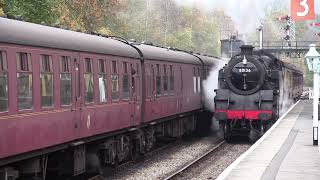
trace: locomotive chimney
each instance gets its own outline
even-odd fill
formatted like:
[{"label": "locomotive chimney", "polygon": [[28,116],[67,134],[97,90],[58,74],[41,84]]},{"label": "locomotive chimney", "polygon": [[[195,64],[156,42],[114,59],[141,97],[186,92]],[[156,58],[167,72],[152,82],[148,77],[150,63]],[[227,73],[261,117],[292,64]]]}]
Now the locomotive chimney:
[{"label": "locomotive chimney", "polygon": [[250,45],[243,45],[239,48],[241,49],[241,54],[245,55],[249,55],[249,56],[253,54],[253,51],[254,47]]}]

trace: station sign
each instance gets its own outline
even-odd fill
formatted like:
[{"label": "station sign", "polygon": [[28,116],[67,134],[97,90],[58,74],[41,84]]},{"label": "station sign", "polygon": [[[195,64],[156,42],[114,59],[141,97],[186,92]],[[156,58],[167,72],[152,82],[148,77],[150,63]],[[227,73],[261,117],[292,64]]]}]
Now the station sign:
[{"label": "station sign", "polygon": [[315,18],[315,13],[314,0],[291,0],[291,17],[293,21],[306,20],[314,20]]}]

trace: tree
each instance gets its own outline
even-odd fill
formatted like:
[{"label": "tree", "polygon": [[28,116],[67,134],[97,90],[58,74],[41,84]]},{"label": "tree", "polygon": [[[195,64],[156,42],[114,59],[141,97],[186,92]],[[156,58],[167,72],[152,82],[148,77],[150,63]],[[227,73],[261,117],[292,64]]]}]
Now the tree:
[{"label": "tree", "polygon": [[55,23],[58,17],[58,13],[55,10],[56,2],[58,1],[52,0],[1,0],[0,2],[0,6],[7,15],[12,16],[16,16],[18,15],[23,17],[23,19],[29,22],[37,23],[39,24],[44,22],[45,23],[50,24]]},{"label": "tree", "polygon": [[0,16],[4,15],[4,14],[5,0],[0,0]]},{"label": "tree", "polygon": [[[148,0],[56,0],[0,0],[0,16],[2,10],[11,16],[21,15],[23,19],[30,22],[39,23],[43,22],[49,25],[59,24],[72,30],[80,30],[88,32],[99,32],[104,34],[120,36],[129,39],[135,39],[139,42],[144,41],[152,42],[154,44],[167,47],[173,47],[181,49],[216,55],[218,55],[220,43],[222,24],[219,17],[223,16],[225,21],[231,28],[233,23],[230,18],[221,11],[217,13],[212,11],[209,12],[200,10],[196,4],[193,6],[178,6],[175,0],[164,0],[162,1]],[[218,13],[220,16],[216,17]]]},{"label": "tree", "polygon": [[111,33],[114,24],[118,23],[117,14],[122,5],[120,0],[88,0],[60,0],[59,6],[58,8],[61,15],[59,19],[60,24],[70,27],[72,29],[80,29],[87,32],[97,32],[101,30]]}]

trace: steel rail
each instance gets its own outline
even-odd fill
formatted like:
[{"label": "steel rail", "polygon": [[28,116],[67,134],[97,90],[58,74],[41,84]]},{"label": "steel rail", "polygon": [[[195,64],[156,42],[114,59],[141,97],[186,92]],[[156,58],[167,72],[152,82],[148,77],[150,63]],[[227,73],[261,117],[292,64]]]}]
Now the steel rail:
[{"label": "steel rail", "polygon": [[202,160],[209,155],[214,152],[220,147],[224,144],[225,144],[225,141],[224,140],[220,142],[215,146],[198,157],[192,161],[185,165],[181,168],[175,171],[169,175],[162,179],[164,180],[168,180],[173,178],[177,176],[188,169],[192,166],[198,162]]}]

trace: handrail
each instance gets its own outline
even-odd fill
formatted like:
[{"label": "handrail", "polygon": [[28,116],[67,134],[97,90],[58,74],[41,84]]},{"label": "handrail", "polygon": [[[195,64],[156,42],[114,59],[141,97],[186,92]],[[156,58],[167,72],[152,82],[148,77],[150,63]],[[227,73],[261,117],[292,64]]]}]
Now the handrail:
[{"label": "handrail", "polygon": [[[263,49],[266,50],[281,50],[285,51],[290,50],[297,50],[304,51],[309,49],[309,45],[312,44],[316,44],[316,48],[319,48],[320,50],[320,42],[314,41],[289,41],[291,42],[285,41],[264,41],[263,44]],[[251,42],[253,43],[248,43],[251,44],[256,48],[260,47],[258,42]]]}]

